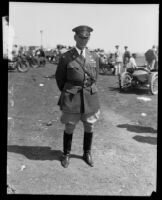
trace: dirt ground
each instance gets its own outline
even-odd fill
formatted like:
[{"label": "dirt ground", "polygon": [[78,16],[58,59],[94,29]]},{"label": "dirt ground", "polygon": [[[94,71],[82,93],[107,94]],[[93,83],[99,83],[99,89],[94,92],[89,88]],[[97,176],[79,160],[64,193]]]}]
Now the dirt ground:
[{"label": "dirt ground", "polygon": [[[60,157],[62,153],[63,134],[64,126],[59,122],[60,112],[57,103],[60,93],[58,89],[54,78],[44,78],[55,73],[56,66],[48,63],[45,68],[30,69],[27,73],[9,72],[8,75],[8,136],[7,159],[7,174],[8,194],[43,194],[92,195],[135,196],[150,196],[153,191],[156,191],[157,153],[157,96],[153,96],[148,94],[147,90],[142,89],[125,93],[120,93],[118,87],[118,77],[111,75],[99,75],[98,86],[101,108],[101,115],[95,127],[92,149],[92,154],[95,165],[92,169],[82,160],[83,128],[80,122],[74,132],[70,164],[68,168],[63,168],[60,163]],[[137,99],[139,97],[145,97],[150,98],[150,102]]]}]

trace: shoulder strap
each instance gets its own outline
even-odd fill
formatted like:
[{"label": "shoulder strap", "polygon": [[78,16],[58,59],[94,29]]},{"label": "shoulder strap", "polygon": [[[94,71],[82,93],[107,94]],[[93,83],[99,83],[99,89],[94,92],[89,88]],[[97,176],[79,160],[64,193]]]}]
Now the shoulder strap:
[{"label": "shoulder strap", "polygon": [[93,81],[94,79],[94,77],[86,70],[84,66],[85,65],[85,61],[83,65],[81,62],[80,63],[78,59],[74,60],[81,66],[85,74],[86,73]]}]

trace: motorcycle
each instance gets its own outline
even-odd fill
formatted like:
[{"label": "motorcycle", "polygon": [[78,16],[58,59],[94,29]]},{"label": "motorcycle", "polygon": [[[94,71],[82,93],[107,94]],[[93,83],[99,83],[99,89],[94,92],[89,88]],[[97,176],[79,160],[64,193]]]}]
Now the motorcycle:
[{"label": "motorcycle", "polygon": [[144,87],[144,88],[148,88],[152,95],[157,95],[158,93],[158,74],[157,70],[150,70],[145,67],[147,66],[142,66],[144,67],[138,67],[134,69],[127,69],[127,71],[119,75],[119,87],[121,91],[126,91],[129,89]]},{"label": "motorcycle", "polygon": [[29,63],[30,67],[35,68],[39,67],[39,64],[37,59],[32,55],[27,55],[26,58],[27,62]]},{"label": "motorcycle", "polygon": [[29,69],[29,65],[26,59],[22,56],[18,56],[20,55],[17,56],[12,59],[14,60],[8,60],[8,70],[12,70],[11,71],[16,69],[20,72],[27,72]]}]

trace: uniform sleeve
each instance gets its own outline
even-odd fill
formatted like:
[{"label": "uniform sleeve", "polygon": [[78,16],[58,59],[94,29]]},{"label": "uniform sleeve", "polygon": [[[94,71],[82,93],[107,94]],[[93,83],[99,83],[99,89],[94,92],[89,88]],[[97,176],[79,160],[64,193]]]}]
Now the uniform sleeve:
[{"label": "uniform sleeve", "polygon": [[62,91],[66,80],[66,68],[67,68],[64,56],[61,56],[59,60],[59,61],[56,71],[55,76],[57,85],[60,91]]}]

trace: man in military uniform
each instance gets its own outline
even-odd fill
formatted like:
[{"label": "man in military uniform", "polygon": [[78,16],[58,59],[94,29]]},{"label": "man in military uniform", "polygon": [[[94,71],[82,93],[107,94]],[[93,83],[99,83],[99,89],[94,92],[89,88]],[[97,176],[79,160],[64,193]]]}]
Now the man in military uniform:
[{"label": "man in military uniform", "polygon": [[94,128],[94,124],[99,117],[100,109],[98,97],[96,83],[99,71],[99,57],[94,53],[90,52],[86,46],[90,38],[90,33],[94,30],[88,26],[78,26],[71,31],[75,32],[74,39],[76,42],[76,46],[68,51],[61,55],[55,75],[57,84],[59,89],[60,89],[61,93],[58,103],[62,112],[61,121],[65,126],[63,137],[63,156],[61,160],[62,167],[68,167],[70,159],[70,154],[72,142],[73,133],[76,125],[80,119],[83,123],[84,128],[83,151],[83,159],[89,166],[93,167],[94,165],[92,158],[91,152],[91,148]]},{"label": "man in military uniform", "polygon": [[[123,56],[123,64],[126,65],[129,58],[130,58],[131,54],[129,50],[128,51],[128,46],[124,46],[124,51],[125,49]],[[128,58],[128,59],[127,60],[127,58]]]},{"label": "man in military uniform", "polygon": [[123,71],[126,71],[126,67],[129,62],[130,58],[131,58],[131,54],[129,50],[128,51],[128,46],[124,46],[124,50],[123,59]]}]

